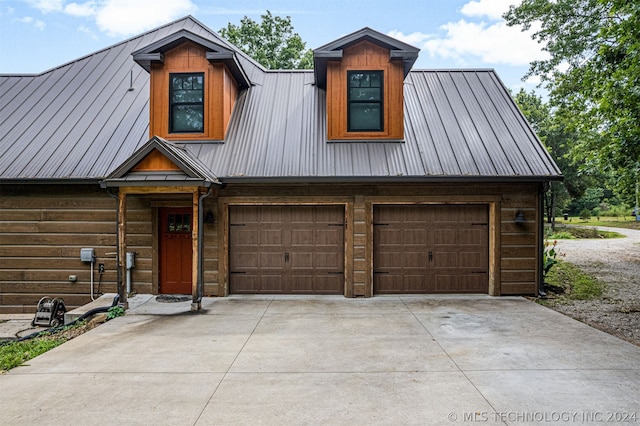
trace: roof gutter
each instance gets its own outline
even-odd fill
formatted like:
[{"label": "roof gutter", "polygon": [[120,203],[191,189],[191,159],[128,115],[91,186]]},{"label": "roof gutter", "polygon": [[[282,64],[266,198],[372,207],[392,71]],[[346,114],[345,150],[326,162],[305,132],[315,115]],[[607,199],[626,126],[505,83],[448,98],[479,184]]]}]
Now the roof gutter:
[{"label": "roof gutter", "polygon": [[41,185],[45,184],[66,185],[91,184],[99,184],[103,178],[53,178],[49,179],[45,178],[12,178],[8,179],[0,179],[0,185],[5,184],[36,184]]},{"label": "roof gutter", "polygon": [[299,183],[303,184],[314,183],[346,183],[350,184],[357,183],[520,183],[562,181],[565,177],[559,174],[554,176],[389,176],[383,177],[373,176],[369,177],[357,176],[328,176],[320,177],[316,176],[274,177],[255,177],[239,176],[219,177],[220,181],[227,184],[232,183]]}]

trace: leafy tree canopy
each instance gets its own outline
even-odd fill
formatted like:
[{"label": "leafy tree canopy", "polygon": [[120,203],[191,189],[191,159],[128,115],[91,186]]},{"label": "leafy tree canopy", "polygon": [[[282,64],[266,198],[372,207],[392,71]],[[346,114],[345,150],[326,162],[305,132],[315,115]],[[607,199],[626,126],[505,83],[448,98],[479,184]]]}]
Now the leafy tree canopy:
[{"label": "leafy tree canopy", "polygon": [[294,32],[290,17],[273,16],[269,10],[261,18],[259,23],[246,16],[242,18],[239,26],[229,23],[226,27],[219,30],[220,35],[229,41],[268,69],[311,69],[313,65],[313,53],[311,49],[305,50],[306,45],[298,34]]},{"label": "leafy tree canopy", "polygon": [[579,135],[576,146],[572,147],[573,155],[580,159],[585,166],[616,173],[622,186],[633,189],[640,167],[640,2],[636,0],[522,0],[520,5],[511,7],[504,17],[509,25],[522,25],[524,29],[539,28],[532,37],[542,44],[550,55],[549,59],[532,62],[528,75],[538,75],[550,91],[550,101],[568,126]]}]

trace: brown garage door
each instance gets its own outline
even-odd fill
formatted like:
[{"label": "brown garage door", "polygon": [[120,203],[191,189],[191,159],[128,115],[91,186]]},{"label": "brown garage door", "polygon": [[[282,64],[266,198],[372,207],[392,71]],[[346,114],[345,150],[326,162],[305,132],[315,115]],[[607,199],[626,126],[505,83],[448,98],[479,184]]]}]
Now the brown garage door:
[{"label": "brown garage door", "polygon": [[374,292],[378,294],[421,293],[488,293],[488,208],[483,205],[416,205],[414,206],[376,206],[374,210]]},{"label": "brown garage door", "polygon": [[344,208],[339,206],[230,206],[229,257],[230,293],[320,294],[343,294],[344,284]]}]

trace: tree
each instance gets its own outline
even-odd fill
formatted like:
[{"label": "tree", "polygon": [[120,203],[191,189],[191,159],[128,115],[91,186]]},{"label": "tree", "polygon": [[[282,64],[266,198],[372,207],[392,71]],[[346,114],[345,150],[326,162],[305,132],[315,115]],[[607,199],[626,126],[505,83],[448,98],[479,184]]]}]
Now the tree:
[{"label": "tree", "polygon": [[269,10],[262,16],[259,24],[246,16],[242,18],[239,26],[229,23],[226,27],[219,30],[220,35],[229,41],[268,69],[311,69],[313,65],[313,53],[311,49],[305,50],[306,45],[298,34],[293,32],[293,28],[290,17],[283,18],[278,16],[273,16]]},{"label": "tree", "polygon": [[640,171],[640,3],[636,0],[522,0],[520,5],[511,7],[504,17],[509,25],[522,25],[524,29],[539,28],[533,36],[551,56],[547,59],[532,62],[528,75],[538,75],[549,90],[551,103],[572,131],[580,135],[571,153],[582,162],[584,168],[593,167],[603,172],[616,174],[629,199]]},{"label": "tree", "polygon": [[575,140],[578,139],[577,135],[568,128],[567,124],[562,121],[562,117],[555,114],[553,109],[538,95],[533,92],[528,93],[522,89],[514,96],[514,99],[538,136],[564,175],[564,182],[552,182],[545,196],[545,209],[548,222],[555,226],[556,207],[564,208],[572,199],[581,197],[591,179],[587,176],[580,173],[578,165],[574,160],[571,154],[571,147]]}]

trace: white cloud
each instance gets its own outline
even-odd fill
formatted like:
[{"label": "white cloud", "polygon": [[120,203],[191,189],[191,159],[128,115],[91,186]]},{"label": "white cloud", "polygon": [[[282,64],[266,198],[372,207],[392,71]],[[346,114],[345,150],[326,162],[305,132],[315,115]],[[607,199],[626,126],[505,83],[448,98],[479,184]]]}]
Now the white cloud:
[{"label": "white cloud", "polygon": [[[440,27],[441,33],[437,35],[417,32],[406,35],[397,30],[391,31],[389,35],[420,48],[432,57],[438,57],[455,61],[461,66],[470,66],[475,67],[481,64],[493,66],[497,65],[520,66],[527,65],[534,60],[549,58],[548,54],[542,51],[540,45],[535,41],[531,39],[531,35],[536,29],[533,25],[530,31],[522,32],[520,27],[508,27],[501,16],[515,0],[471,0],[461,8],[460,13],[468,17],[454,22],[448,22]],[[489,24],[473,17],[486,17],[491,18]]]},{"label": "white cloud", "polygon": [[396,30],[392,30],[387,34],[391,37],[402,41],[406,43],[415,47],[421,46],[428,40],[435,38],[437,36],[428,34],[417,32],[405,35],[400,31]]},{"label": "white cloud", "polygon": [[542,51],[539,44],[531,38],[530,32],[522,32],[518,27],[508,27],[504,21],[488,25],[482,22],[476,23],[459,20],[461,21],[448,23],[441,27],[446,31],[445,37],[440,39],[431,39],[424,43],[425,50],[434,55],[461,60],[466,57],[478,57],[481,62],[489,64],[504,64],[516,66],[529,64],[532,60],[546,58],[546,54]]},{"label": "white cloud", "polygon": [[106,0],[99,5],[95,18],[98,29],[112,36],[125,36],[139,33],[196,11],[197,7],[191,0]]},{"label": "white cloud", "polygon": [[74,16],[81,17],[88,17],[92,16],[96,14],[96,10],[97,4],[91,1],[84,3],[80,4],[76,3],[70,3],[64,7],[64,13]]},{"label": "white cloud", "polygon": [[27,0],[27,2],[30,6],[39,10],[40,12],[45,13],[60,11],[63,9],[64,0]]},{"label": "white cloud", "polygon": [[88,28],[84,26],[81,26],[77,28],[77,31],[82,34],[84,34],[90,37],[91,39],[98,40],[98,38],[96,34]]},{"label": "white cloud", "polygon": [[[93,19],[99,30],[111,36],[130,36],[167,23],[178,18],[195,12],[198,8],[192,0],[91,0],[83,2],[70,2],[65,5],[66,0],[26,0],[29,5],[44,14],[54,12],[60,12],[70,16]],[[45,22],[39,21],[43,26]]]},{"label": "white cloud", "polygon": [[46,24],[43,20],[36,19],[30,16],[26,16],[26,17],[16,19],[16,21],[26,24],[31,25],[40,30],[44,30],[46,26]]},{"label": "white cloud", "polygon": [[518,1],[510,0],[472,0],[464,5],[460,10],[463,15],[470,17],[487,17],[493,20],[501,20],[503,14],[508,11],[510,5],[519,3]]}]

